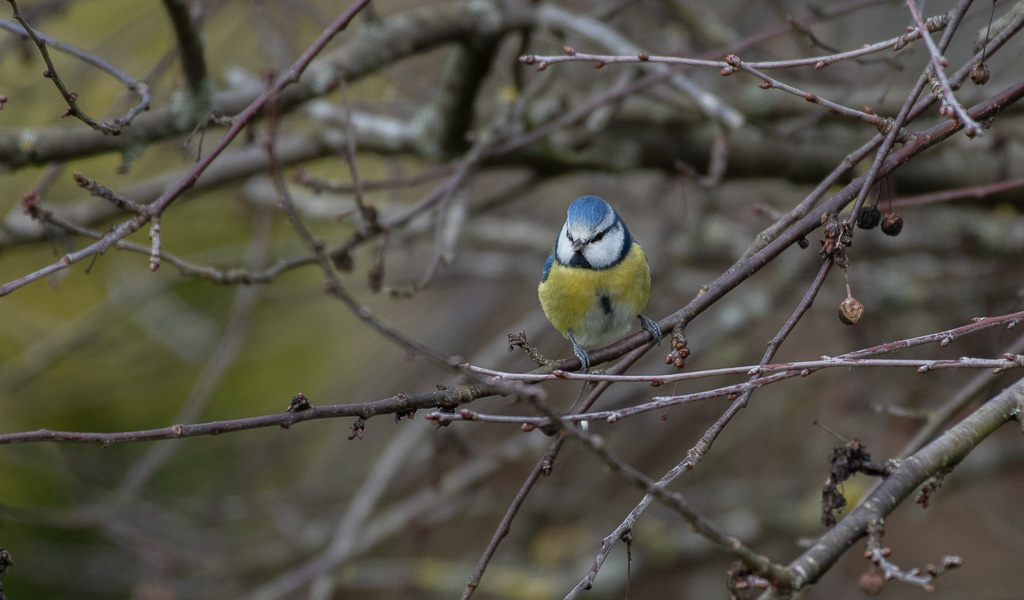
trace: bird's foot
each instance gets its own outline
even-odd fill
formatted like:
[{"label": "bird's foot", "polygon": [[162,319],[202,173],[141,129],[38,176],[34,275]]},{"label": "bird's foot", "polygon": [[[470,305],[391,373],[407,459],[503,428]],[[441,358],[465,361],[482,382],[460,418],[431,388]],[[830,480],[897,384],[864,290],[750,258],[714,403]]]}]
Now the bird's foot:
[{"label": "bird's foot", "polygon": [[655,340],[659,345],[663,338],[663,335],[657,323],[648,317],[642,314],[638,316],[641,321],[643,329],[651,333]]},{"label": "bird's foot", "polygon": [[590,365],[589,355],[575,340],[570,333],[568,337],[573,346],[573,350],[575,355],[581,363],[581,373],[588,373]]}]

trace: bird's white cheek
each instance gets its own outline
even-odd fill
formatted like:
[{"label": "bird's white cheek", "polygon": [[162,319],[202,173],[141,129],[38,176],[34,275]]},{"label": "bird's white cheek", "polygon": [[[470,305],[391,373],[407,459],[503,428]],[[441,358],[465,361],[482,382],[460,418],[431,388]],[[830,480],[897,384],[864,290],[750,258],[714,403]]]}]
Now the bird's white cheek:
[{"label": "bird's white cheek", "polygon": [[588,244],[584,252],[585,257],[592,267],[597,268],[605,268],[615,263],[619,260],[623,245],[623,232],[619,227],[609,232],[604,238],[599,241]]},{"label": "bird's white cheek", "polygon": [[589,264],[594,268],[603,268],[612,264],[616,257],[613,253],[608,252],[607,244],[602,241],[600,244],[591,244],[587,246],[583,253]]}]

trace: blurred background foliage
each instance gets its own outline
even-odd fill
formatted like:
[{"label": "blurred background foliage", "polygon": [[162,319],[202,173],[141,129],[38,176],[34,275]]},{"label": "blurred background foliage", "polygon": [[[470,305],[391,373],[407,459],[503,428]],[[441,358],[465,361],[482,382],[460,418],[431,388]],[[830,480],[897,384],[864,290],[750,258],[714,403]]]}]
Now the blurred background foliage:
[{"label": "blurred background foliage", "polygon": [[[419,414],[412,419],[372,418],[360,438],[349,440],[352,418],[217,436],[111,446],[41,443],[0,446],[0,544],[15,560],[2,585],[9,598],[450,598],[459,596],[498,522],[550,439],[506,425],[464,422],[437,429]],[[507,372],[534,368],[524,354],[506,352],[506,333],[522,331],[549,357],[566,357],[570,349],[545,320],[535,297],[541,267],[572,198],[595,193],[616,205],[650,258],[654,283],[647,314],[659,318],[676,311],[731,265],[760,233],[875,131],[778,91],[759,90],[755,78],[705,69],[686,74],[742,114],[746,123],[728,133],[725,177],[705,180],[714,139],[725,130],[665,84],[627,97],[607,115],[560,129],[527,149],[482,161],[440,210],[424,211],[407,225],[359,246],[342,284],[368,309],[431,348]],[[391,343],[323,292],[323,275],[313,264],[287,270],[267,284],[234,287],[183,275],[169,263],[150,274],[146,255],[112,249],[0,298],[0,434],[39,429],[125,431],[281,412],[299,391],[316,404],[357,403],[459,383],[459,379]],[[811,424],[815,420],[865,444],[876,460],[899,455],[927,415],[978,375],[977,371],[830,370],[760,390],[695,470],[674,485],[722,528],[784,564],[822,534],[819,500],[833,438]],[[1023,308],[1024,204],[1019,189],[1001,194],[901,209],[907,227],[899,238],[858,230],[848,276],[867,316],[853,328],[835,318],[846,287],[836,270],[776,360],[806,360],[963,325],[976,316],[1006,314]],[[1024,548],[1021,432],[1003,428],[969,457],[924,510],[908,502],[890,519],[885,540],[906,569],[958,553],[966,566],[939,580],[937,593],[889,583],[882,598],[1013,598]],[[713,55],[767,30],[780,32],[741,53],[745,60],[789,59],[847,49],[901,35],[910,21],[902,2],[876,2],[821,20],[804,2],[642,2],[552,2],[587,25],[594,19],[654,54]],[[536,599],[562,597],[588,571],[601,542],[642,497],[572,443],[532,491],[484,578],[476,598]],[[0,160],[0,284],[32,272],[89,242],[28,222],[18,198],[35,188],[45,207],[100,231],[125,219],[74,185],[72,170],[142,202],[154,199],[140,184],[173,180],[219,138],[224,128],[212,126],[201,135],[182,132],[60,162]],[[438,138],[449,72],[469,55],[452,37],[349,83],[353,110],[396,134],[357,155],[360,177],[367,182],[414,176],[464,155],[466,140],[444,148]],[[196,265],[257,270],[308,252],[281,211],[265,169],[249,167],[188,192],[163,216],[163,248]],[[520,53],[558,54],[565,43],[594,54],[610,51],[579,32],[533,23],[528,36],[498,19],[493,52],[471,106],[470,141],[528,88],[513,129],[538,126],[633,76],[636,65],[557,64],[540,73],[515,62]],[[324,1],[250,2],[210,0],[197,3],[209,70],[217,91],[262,90],[266,75],[284,70],[348,4]],[[24,0],[19,5],[34,28],[107,59],[152,86],[154,108],[168,106],[181,81],[174,36],[162,6],[157,2]],[[688,326],[691,370],[756,363],[821,266],[816,236],[807,250],[790,249]],[[622,597],[653,598],[719,598],[730,560],[687,529],[671,511],[655,505],[636,525],[630,556],[616,547],[587,597]],[[981,139],[953,138],[902,168],[880,185],[879,205],[935,190],[993,183],[1024,176],[1021,109],[1011,106]],[[34,46],[8,32],[0,35],[0,137],[43,135],[85,127],[69,118]],[[901,52],[778,75],[851,107],[894,115],[928,57],[918,44]],[[655,479],[678,462],[727,406],[718,399],[591,427],[625,458]],[[284,112],[280,134],[325,144],[286,165],[326,179],[352,181],[342,150],[323,141],[345,129],[322,116],[345,105],[335,90]],[[93,116],[120,116],[136,101],[116,81],[62,53],[54,53],[58,72]],[[354,235],[353,194],[314,191],[291,182],[290,189],[311,229],[332,248]],[[376,2],[328,47],[328,53],[402,15],[459,7],[471,12],[496,10],[497,2]],[[994,329],[911,355],[924,358],[997,357],[1020,342],[1018,332]],[[869,566],[856,545],[807,597],[861,598],[858,580]],[[1014,41],[990,60],[993,79],[986,87],[965,86],[959,97],[968,107],[1021,77],[1024,46]],[[365,200],[387,218],[406,210],[444,181],[445,174],[413,185],[367,188]],[[976,2],[948,54],[953,69],[973,54],[971,33],[984,30],[992,5]],[[666,390],[615,385],[597,408],[637,404]],[[554,405],[566,410],[580,392],[579,383],[555,382],[544,386]],[[529,406],[490,396],[470,405],[479,412],[524,414]],[[228,149],[238,161],[267,129],[258,121]],[[661,346],[631,370],[667,374]],[[991,376],[980,402],[1018,376]],[[788,15],[810,16],[812,34],[787,26]],[[844,488],[852,503],[871,483],[856,478]],[[441,265],[424,289],[416,289],[438,252]],[[704,389],[706,381],[671,385],[671,394]],[[950,9],[952,2],[932,2],[929,15]],[[145,227],[127,239],[148,246]],[[1021,8],[999,2],[995,17]],[[920,128],[941,119],[932,109]]]}]

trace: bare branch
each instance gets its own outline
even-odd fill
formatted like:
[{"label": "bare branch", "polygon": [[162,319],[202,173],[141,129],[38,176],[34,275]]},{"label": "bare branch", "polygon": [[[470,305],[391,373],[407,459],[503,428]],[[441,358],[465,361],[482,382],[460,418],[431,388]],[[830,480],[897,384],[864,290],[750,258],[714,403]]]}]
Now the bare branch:
[{"label": "bare branch", "polygon": [[[150,91],[148,85],[128,75],[104,59],[71,45],[34,31],[20,13],[15,0],[8,0],[12,7],[15,19],[20,23],[20,27],[0,19],[0,27],[15,34],[30,38],[36,45],[47,66],[44,76],[52,79],[68,105],[68,114],[75,116],[95,130],[107,135],[116,136],[140,114],[150,108]],[[96,121],[89,117],[77,104],[77,94],[68,91],[64,83],[56,72],[47,50],[47,46],[69,54],[113,76],[130,91],[139,95],[140,99],[139,103],[129,111],[126,116],[109,123]]]},{"label": "bare branch", "polygon": [[788,565],[802,588],[814,584],[846,549],[866,534],[871,523],[885,518],[919,486],[933,475],[957,465],[985,438],[1007,422],[1015,419],[1024,400],[1024,379],[1019,381],[987,402],[954,427],[916,453],[900,461],[899,467],[853,510],[809,549]]},{"label": "bare branch", "polygon": [[344,417],[355,417],[365,420],[377,415],[388,414],[407,415],[421,409],[442,406],[452,408],[490,394],[489,389],[481,386],[463,386],[465,387],[415,394],[400,393],[391,397],[365,403],[322,405],[311,405],[306,410],[288,411],[267,415],[194,424],[178,424],[155,429],[107,433],[42,430],[4,434],[0,434],[0,445],[40,442],[63,442],[96,444],[104,446],[115,444],[143,442],[211,435],[268,427],[278,427],[285,429],[306,421]]},{"label": "bare branch", "polygon": [[972,119],[955,97],[945,72],[948,61],[943,57],[941,52],[927,33],[927,27],[916,5],[914,0],[907,0],[907,6],[929,51],[934,75],[937,79],[945,102],[939,113],[946,114],[952,111],[956,116],[968,137],[973,138],[982,134],[982,127]]}]

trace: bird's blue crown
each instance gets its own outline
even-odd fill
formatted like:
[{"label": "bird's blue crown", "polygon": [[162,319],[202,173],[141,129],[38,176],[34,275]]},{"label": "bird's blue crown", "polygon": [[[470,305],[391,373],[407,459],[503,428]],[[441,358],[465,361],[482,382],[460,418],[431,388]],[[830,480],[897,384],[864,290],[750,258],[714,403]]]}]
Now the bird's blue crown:
[{"label": "bird's blue crown", "polygon": [[567,213],[567,220],[569,223],[585,225],[593,227],[602,222],[610,212],[614,213],[614,209],[604,200],[596,196],[588,195],[576,199],[569,207]]}]

